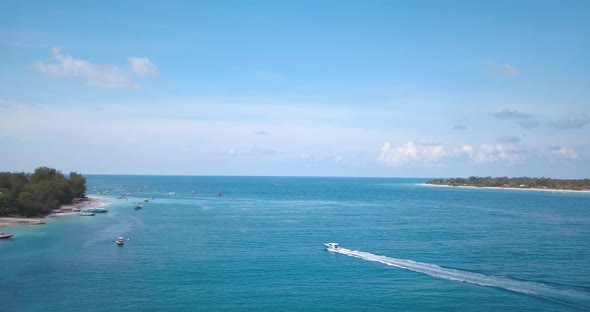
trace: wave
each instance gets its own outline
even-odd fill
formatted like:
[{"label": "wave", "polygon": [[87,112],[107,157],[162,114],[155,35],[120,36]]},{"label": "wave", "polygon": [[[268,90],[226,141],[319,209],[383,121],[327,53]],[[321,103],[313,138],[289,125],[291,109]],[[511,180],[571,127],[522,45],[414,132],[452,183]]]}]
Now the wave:
[{"label": "wave", "polygon": [[377,262],[439,278],[482,286],[498,288],[541,298],[566,304],[581,304],[590,308],[590,293],[580,291],[572,289],[562,289],[553,287],[547,284],[538,282],[521,280],[516,280],[508,278],[443,267],[433,264],[404,259],[399,259],[385,256],[381,256],[365,252],[347,249],[341,247],[334,252],[369,261]]}]

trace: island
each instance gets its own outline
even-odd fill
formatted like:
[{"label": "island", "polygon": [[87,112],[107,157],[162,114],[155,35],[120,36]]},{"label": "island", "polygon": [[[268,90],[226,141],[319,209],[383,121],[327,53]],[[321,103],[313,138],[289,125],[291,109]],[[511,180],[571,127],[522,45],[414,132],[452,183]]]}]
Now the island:
[{"label": "island", "polygon": [[51,213],[63,206],[86,200],[86,178],[76,172],[71,172],[68,178],[59,171],[55,169],[47,167],[39,167],[33,173],[15,172],[0,172],[0,216],[13,217],[41,217]]},{"label": "island", "polygon": [[541,177],[542,178],[520,177],[515,177],[511,178],[507,177],[479,177],[474,176],[467,178],[432,179],[426,182],[426,184],[434,185],[459,187],[460,186],[479,187],[502,188],[526,189],[547,190],[578,191],[590,191],[590,179],[556,179]]}]

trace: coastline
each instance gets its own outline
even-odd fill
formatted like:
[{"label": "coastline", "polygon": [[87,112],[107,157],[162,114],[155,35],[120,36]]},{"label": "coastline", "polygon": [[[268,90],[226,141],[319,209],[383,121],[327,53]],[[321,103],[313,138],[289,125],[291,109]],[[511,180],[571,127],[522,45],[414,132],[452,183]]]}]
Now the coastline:
[{"label": "coastline", "polygon": [[30,223],[37,221],[46,222],[50,218],[73,214],[75,209],[83,209],[93,207],[101,207],[110,204],[110,201],[98,197],[88,196],[86,200],[79,201],[71,204],[66,205],[62,205],[59,209],[53,210],[53,212],[43,217],[0,217],[0,228],[5,228],[10,226],[21,225],[37,225]]},{"label": "coastline", "polygon": [[572,190],[550,189],[528,188],[523,188],[501,187],[486,187],[472,186],[462,185],[458,186],[444,185],[435,184],[421,183],[419,185],[427,186],[455,188],[455,187],[460,188],[485,189],[504,190],[529,191],[538,191],[542,192],[561,193],[577,193],[590,194],[590,190]]}]

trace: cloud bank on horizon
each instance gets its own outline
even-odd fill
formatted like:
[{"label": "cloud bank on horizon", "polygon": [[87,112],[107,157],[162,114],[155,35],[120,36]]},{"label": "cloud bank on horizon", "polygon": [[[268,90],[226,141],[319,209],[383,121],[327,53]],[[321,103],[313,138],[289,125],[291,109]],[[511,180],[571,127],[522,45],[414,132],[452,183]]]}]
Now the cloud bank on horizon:
[{"label": "cloud bank on horizon", "polygon": [[[171,10],[170,4],[146,4],[144,14],[135,14],[133,4],[124,2],[114,14],[108,4],[100,4],[91,13],[82,6],[17,3],[0,3],[0,60],[4,75],[0,76],[0,171],[28,171],[43,165],[87,173],[360,176],[446,177],[480,175],[582,178],[590,176],[590,56],[586,53],[590,40],[582,29],[590,29],[590,9],[580,1],[563,6],[556,3],[540,8],[532,0],[519,8],[507,8],[503,4],[458,2],[453,10],[433,10],[450,5],[433,1],[413,4],[391,3],[315,3],[311,2],[235,5],[223,2],[187,4],[184,10]],[[69,16],[57,24],[54,19]],[[102,22],[109,15],[109,25]]]}]

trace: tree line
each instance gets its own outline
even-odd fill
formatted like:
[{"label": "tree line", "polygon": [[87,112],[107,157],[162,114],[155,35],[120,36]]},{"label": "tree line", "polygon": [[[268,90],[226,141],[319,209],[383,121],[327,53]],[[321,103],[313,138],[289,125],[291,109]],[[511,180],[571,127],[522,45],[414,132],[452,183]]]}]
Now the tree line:
[{"label": "tree line", "polygon": [[439,185],[458,186],[495,187],[520,188],[550,189],[563,190],[590,190],[590,179],[556,179],[541,177],[542,178],[519,177],[510,178],[506,177],[472,177],[466,178],[435,179],[425,182],[429,184]]},{"label": "tree line", "polygon": [[28,217],[41,216],[45,215],[65,204],[69,204],[76,198],[82,198],[86,196],[86,178],[80,174],[75,172],[71,172],[68,178],[58,170],[47,167],[40,167],[35,170],[33,174],[21,172],[0,172],[0,216],[24,216]]}]

